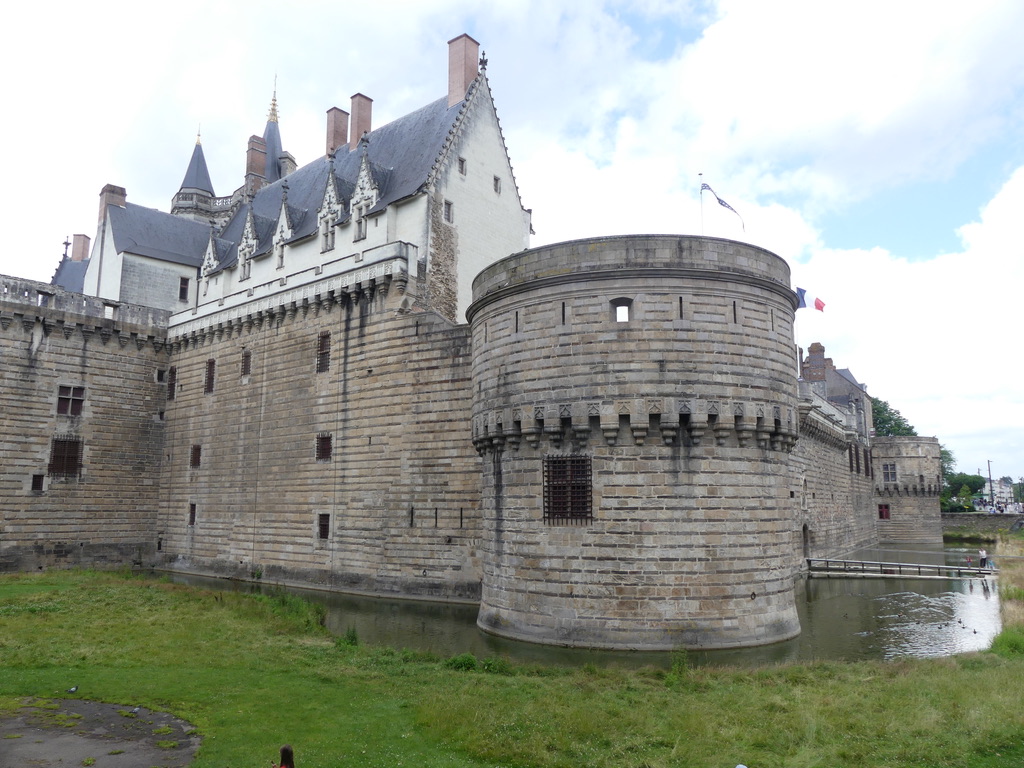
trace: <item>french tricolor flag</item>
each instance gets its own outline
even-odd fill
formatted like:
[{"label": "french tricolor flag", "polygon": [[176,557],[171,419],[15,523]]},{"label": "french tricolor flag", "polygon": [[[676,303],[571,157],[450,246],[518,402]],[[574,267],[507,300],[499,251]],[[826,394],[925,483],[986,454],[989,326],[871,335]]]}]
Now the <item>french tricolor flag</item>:
[{"label": "french tricolor flag", "polygon": [[798,304],[797,309],[811,307],[819,311],[824,311],[825,302],[818,297],[809,295],[805,289],[797,287],[796,290],[798,297]]}]

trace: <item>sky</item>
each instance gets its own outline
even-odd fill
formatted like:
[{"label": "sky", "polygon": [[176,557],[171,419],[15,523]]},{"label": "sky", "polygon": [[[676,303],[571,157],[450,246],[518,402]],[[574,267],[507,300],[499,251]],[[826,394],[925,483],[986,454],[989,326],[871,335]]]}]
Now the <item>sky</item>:
[{"label": "sky", "polygon": [[[636,233],[701,234],[744,241],[773,251],[790,263],[793,284],[824,300],[825,310],[798,310],[795,342],[804,349],[819,341],[830,358],[899,412],[923,435],[937,436],[964,472],[1024,478],[1021,321],[1024,188],[1024,4],[1017,0],[859,0],[717,0],[390,0],[375,3],[186,1],[172,3],[74,2],[21,4],[7,17],[12,33],[3,45],[5,164],[12,177],[0,192],[8,220],[0,273],[49,282],[71,234],[95,235],[100,189],[109,182],[126,188],[130,202],[168,211],[199,134],[217,195],[227,195],[242,183],[247,138],[262,133],[275,86],[284,148],[303,166],[325,151],[325,112],[360,92],[372,98],[375,128],[447,94],[447,41],[465,32],[479,41],[523,203],[533,211],[533,247],[577,238]],[[734,208],[734,213],[700,190],[703,181]]]}]

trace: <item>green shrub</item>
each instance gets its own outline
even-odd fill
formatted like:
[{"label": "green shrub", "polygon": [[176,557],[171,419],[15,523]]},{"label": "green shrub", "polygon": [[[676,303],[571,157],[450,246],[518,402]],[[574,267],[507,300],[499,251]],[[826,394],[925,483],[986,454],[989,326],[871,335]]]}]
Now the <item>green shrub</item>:
[{"label": "green shrub", "polygon": [[1004,657],[1020,656],[1024,656],[1024,628],[1016,626],[1011,626],[1000,632],[993,641],[991,648],[992,652]]},{"label": "green shrub", "polygon": [[494,674],[509,675],[513,674],[513,668],[507,659],[496,657],[489,657],[481,660],[481,667],[483,671]]},{"label": "green shrub", "polygon": [[478,660],[473,654],[467,652],[451,657],[444,662],[444,666],[448,668],[464,671],[476,670],[478,667]]}]

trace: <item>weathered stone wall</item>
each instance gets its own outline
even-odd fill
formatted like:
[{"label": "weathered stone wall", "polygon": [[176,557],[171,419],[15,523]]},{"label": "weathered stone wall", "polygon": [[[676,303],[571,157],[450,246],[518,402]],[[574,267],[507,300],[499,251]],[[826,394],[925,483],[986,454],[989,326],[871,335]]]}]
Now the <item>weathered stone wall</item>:
[{"label": "weathered stone wall", "polygon": [[[339,293],[311,289],[307,299],[283,307],[266,301],[249,316],[222,324],[214,314],[200,331],[172,337],[176,390],[167,407],[167,480],[160,517],[161,551],[169,568],[347,590],[451,599],[476,599],[479,595],[479,461],[469,440],[469,328],[456,326],[432,313],[398,313],[401,296],[385,282]],[[317,373],[318,338],[330,333],[328,369]],[[317,459],[317,436],[331,439],[331,457]],[[213,392],[205,392],[207,362],[214,361]],[[242,375],[242,353],[250,353],[251,373]],[[199,467],[190,467],[193,446],[199,446]],[[326,537],[321,537],[320,515],[327,515]]]},{"label": "weathered stone wall", "polygon": [[994,534],[1001,531],[1008,531],[1014,523],[1020,520],[1024,520],[1024,515],[1010,514],[964,513],[941,513],[941,520],[942,530],[946,532],[962,534],[982,533],[987,534]]},{"label": "weathered stone wall", "polygon": [[[905,436],[901,437],[876,437],[872,444],[874,471],[874,501],[878,510],[878,540],[883,543],[941,543],[942,531],[940,496],[942,491],[940,445],[936,437]],[[894,466],[896,471],[895,481],[885,478],[884,465]],[[885,520],[883,508],[887,508],[889,517]]]},{"label": "weathered stone wall", "polygon": [[[31,281],[0,276],[0,411],[3,415],[3,439],[0,445],[0,570],[32,570],[54,567],[119,565],[153,561],[163,430],[164,387],[157,372],[167,370],[165,344],[167,312],[104,302]],[[53,476],[50,471],[53,438],[79,442],[82,468],[76,476]],[[79,388],[76,405],[57,411],[60,387]]]},{"label": "weathered stone wall", "polygon": [[[789,267],[774,254],[735,242],[697,237],[646,236],[587,240],[530,250],[496,263],[477,278],[469,317],[473,330],[473,439],[484,456],[484,581],[479,625],[487,631],[528,640],[581,646],[643,648],[724,647],[774,642],[799,633],[794,600],[793,507],[788,453],[797,438],[796,366],[792,327],[795,298],[788,286]],[[578,526],[544,523],[543,457],[574,454],[591,459],[593,519]],[[616,314],[626,304],[628,320]]]},{"label": "weathered stone wall", "polygon": [[858,548],[873,545],[877,540],[874,510],[871,502],[872,494],[871,468],[865,440],[849,424],[849,414],[817,396],[811,387],[801,383],[801,422],[800,437],[791,455],[794,485],[792,491],[796,512],[794,555],[799,558],[840,556]]}]

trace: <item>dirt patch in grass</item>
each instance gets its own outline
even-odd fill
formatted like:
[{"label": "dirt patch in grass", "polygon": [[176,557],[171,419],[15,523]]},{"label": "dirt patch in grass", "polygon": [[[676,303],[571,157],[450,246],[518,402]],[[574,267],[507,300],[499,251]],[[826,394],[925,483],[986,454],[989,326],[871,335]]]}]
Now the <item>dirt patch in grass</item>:
[{"label": "dirt patch in grass", "polygon": [[136,707],[81,700],[27,699],[17,712],[0,716],[0,751],[4,765],[29,765],[44,768],[91,766],[95,768],[133,768],[137,766],[159,766],[167,768],[184,768],[192,762],[201,740],[192,725],[169,714]]}]

